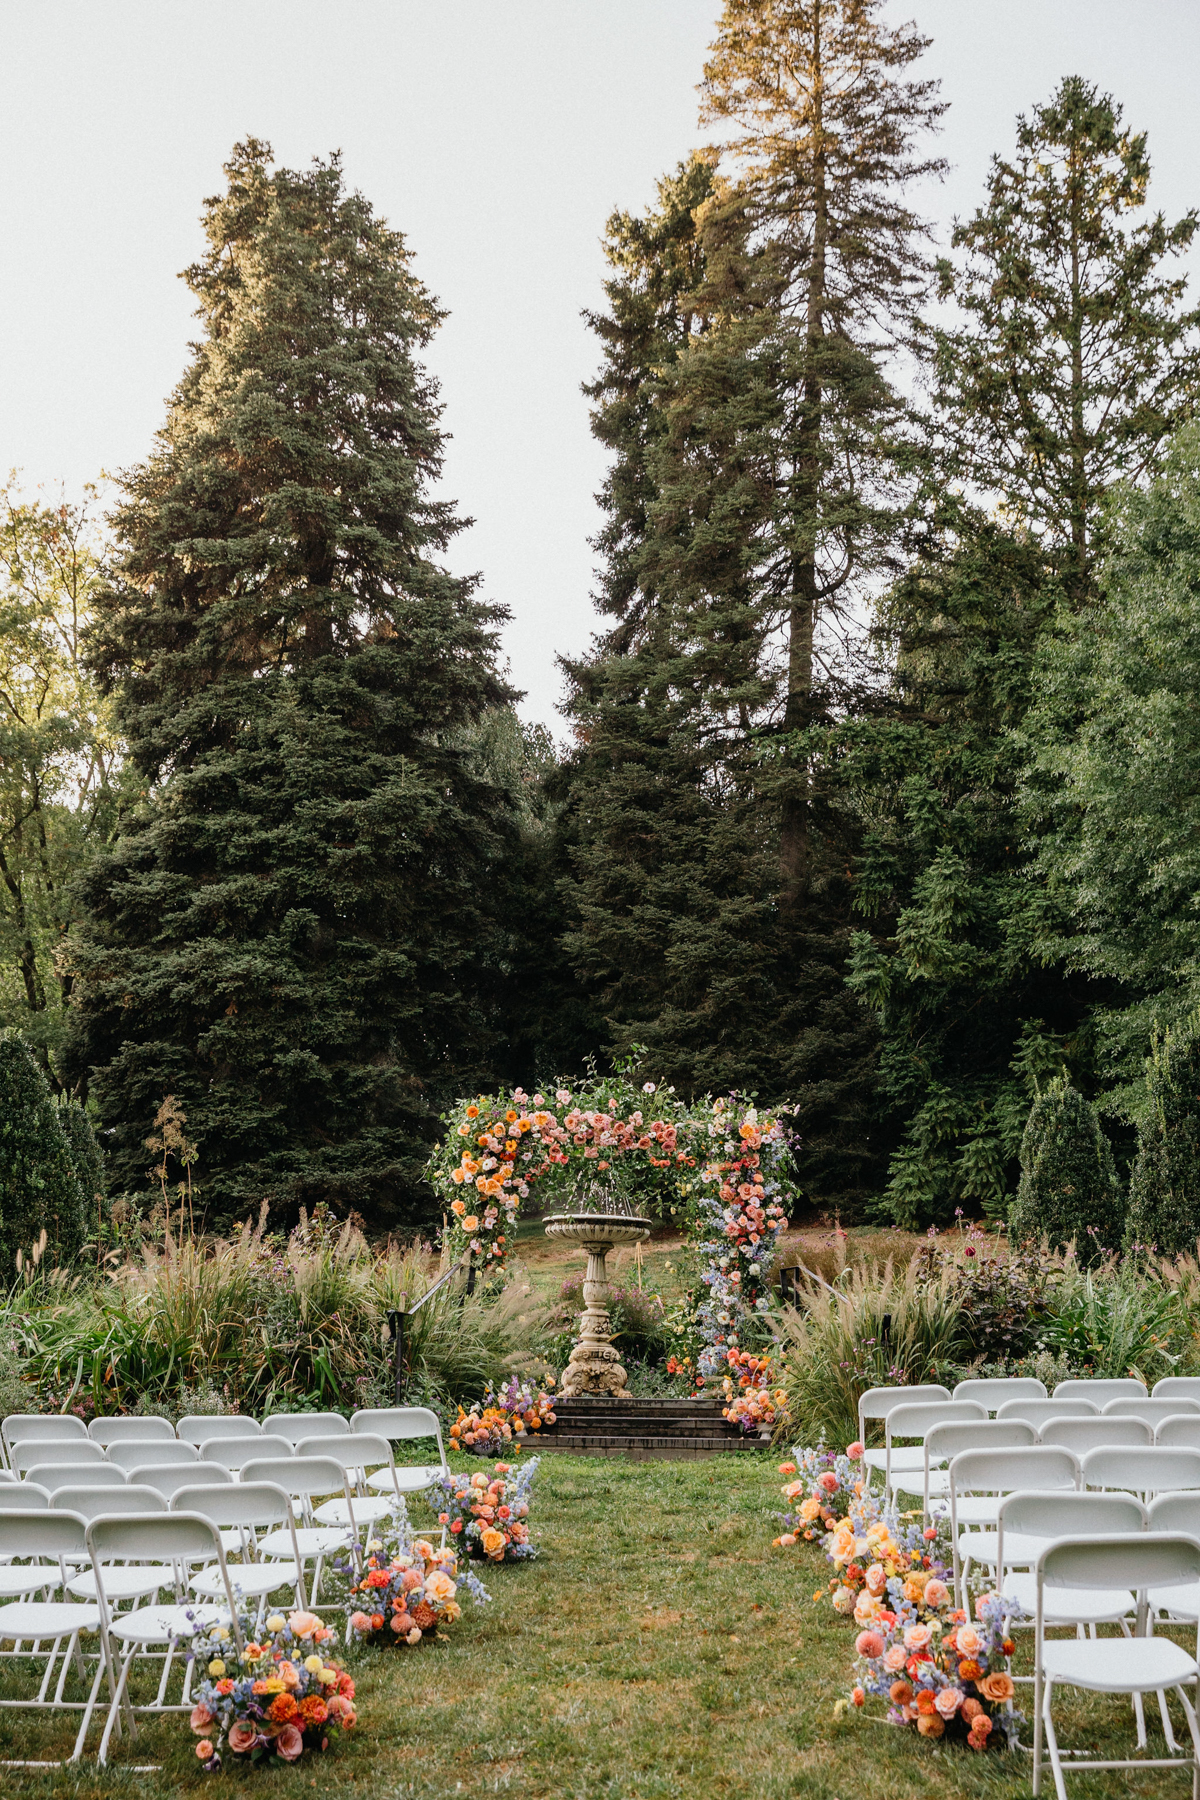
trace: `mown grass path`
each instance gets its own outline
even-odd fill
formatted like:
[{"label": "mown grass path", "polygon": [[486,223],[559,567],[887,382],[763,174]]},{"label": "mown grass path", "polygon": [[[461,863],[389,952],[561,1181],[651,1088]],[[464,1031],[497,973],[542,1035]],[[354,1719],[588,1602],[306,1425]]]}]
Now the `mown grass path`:
[{"label": "mown grass path", "polygon": [[[511,1794],[542,1800],[730,1800],[983,1800],[1015,1800],[1029,1793],[1029,1759],[934,1745],[858,1716],[834,1718],[834,1703],[848,1692],[854,1628],[811,1598],[827,1567],[817,1553],[771,1549],[779,1500],[776,1458],[755,1454],[692,1464],[639,1464],[548,1456],[541,1465],[534,1521],[545,1550],[538,1563],[488,1572],[494,1602],[484,1610],[469,1608],[447,1642],[350,1658],[359,1689],[361,1729],[327,1756],[269,1772],[243,1768],[208,1777],[195,1761],[185,1720],[147,1726],[118,1762],[161,1762],[160,1773],[98,1772],[93,1762],[71,1771],[0,1770],[0,1796],[127,1795],[147,1800],[199,1792],[369,1796],[374,1800],[420,1800]],[[1121,1752],[1132,1741],[1127,1703],[1116,1701],[1064,1716],[1069,1740]],[[1191,1793],[1181,1773],[1073,1777],[1072,1799]],[[59,1755],[70,1730],[0,1712],[0,1757]]]}]

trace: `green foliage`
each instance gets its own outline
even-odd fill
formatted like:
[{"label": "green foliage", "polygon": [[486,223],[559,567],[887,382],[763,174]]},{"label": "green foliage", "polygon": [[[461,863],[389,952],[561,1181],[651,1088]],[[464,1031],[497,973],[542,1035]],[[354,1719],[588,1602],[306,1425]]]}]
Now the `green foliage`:
[{"label": "green foliage", "polygon": [[103,1157],[86,1109],[75,1100],[61,1098],[58,1105],[58,1119],[64,1135],[73,1172],[81,1190],[89,1234],[97,1213],[97,1203],[104,1198],[106,1189]]},{"label": "green foliage", "polygon": [[83,643],[101,573],[102,542],[91,515],[93,492],[81,506],[27,498],[11,485],[0,489],[0,1023],[20,1029],[55,1087],[73,981],[71,942],[78,906],[77,877],[102,847],[114,825],[121,789],[119,750],[110,707],[83,661]]},{"label": "green foliage", "polygon": [[1200,887],[1200,729],[1195,697],[1200,680],[1200,430],[1188,426],[1171,446],[1162,475],[1145,491],[1125,490],[1113,501],[1103,600],[1082,619],[1063,614],[1040,646],[1037,670],[1040,698],[1026,725],[1032,768],[1024,794],[1028,825],[1038,836],[1038,868],[1057,906],[1047,917],[1046,951],[1110,987],[1097,1022],[1107,1085],[1125,1087],[1108,1102],[1127,1116],[1140,1113],[1142,1068],[1152,1021],[1181,1017],[1200,994],[1200,920],[1194,899]]},{"label": "green foliage", "polygon": [[1144,1268],[1137,1257],[1112,1259],[1100,1269],[1081,1269],[1069,1263],[1039,1337],[1048,1351],[1068,1356],[1073,1366],[1096,1378],[1135,1376],[1152,1385],[1158,1378],[1181,1371],[1185,1358],[1194,1362],[1194,1343],[1191,1322],[1178,1287],[1163,1281],[1156,1271]]},{"label": "green foliage", "polygon": [[19,1032],[0,1030],[0,1283],[7,1286],[14,1278],[18,1251],[25,1262],[45,1232],[45,1255],[49,1263],[67,1267],[85,1241],[87,1216],[83,1192],[76,1177],[70,1147],[46,1081]]},{"label": "green foliage", "polygon": [[1130,1178],[1128,1237],[1131,1243],[1153,1246],[1163,1254],[1194,1253],[1200,1234],[1200,1012],[1156,1035],[1146,1069],[1146,1102],[1140,1123],[1137,1155]]},{"label": "green foliage", "polygon": [[178,1097],[200,1152],[193,1176],[210,1219],[248,1212],[266,1196],[283,1211],[324,1200],[382,1223],[412,1217],[430,1202],[419,1182],[439,1099],[475,1082],[500,1033],[481,995],[497,965],[491,878],[503,855],[507,797],[482,768],[471,726],[509,696],[494,666],[499,612],[440,563],[461,525],[449,502],[431,497],[443,460],[435,388],[417,361],[441,318],[400,237],[344,186],[337,158],[304,171],[271,170],[269,148],[252,140],[234,150],[226,191],[205,204],[206,251],[188,274],[202,329],[151,458],[126,478],[110,584],[97,598],[92,658],[112,692],[145,797],[83,883],[89,917],[79,951],[71,1071],[93,1084],[116,1188],[145,1186],[145,1140],[164,1093]]},{"label": "green foliage", "polygon": [[1010,1230],[1015,1239],[1046,1237],[1053,1247],[1074,1243],[1079,1260],[1090,1263],[1121,1245],[1125,1228],[1125,1204],[1110,1145],[1094,1108],[1064,1076],[1053,1080],[1034,1100],[1021,1142],[1021,1176],[1016,1199],[1010,1211]]}]

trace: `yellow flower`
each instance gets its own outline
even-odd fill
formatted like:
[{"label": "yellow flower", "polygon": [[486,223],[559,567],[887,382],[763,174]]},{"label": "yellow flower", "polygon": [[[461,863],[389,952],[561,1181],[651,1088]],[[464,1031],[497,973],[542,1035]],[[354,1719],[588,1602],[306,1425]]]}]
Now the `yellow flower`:
[{"label": "yellow flower", "polygon": [[323,1668],[323,1659],[314,1653],[304,1660],[304,1668],[311,1673],[315,1673]]},{"label": "yellow flower", "polygon": [[267,1630],[274,1634],[278,1633],[284,1630],[286,1624],[286,1620],[282,1615],[274,1614],[267,1619],[266,1624]]},{"label": "yellow flower", "polygon": [[208,1665],[208,1674],[216,1679],[224,1676],[226,1671],[226,1666],[223,1660],[218,1658],[210,1661]]},{"label": "yellow flower", "polygon": [[229,1637],[229,1630],[221,1624],[212,1629],[212,1637],[218,1641],[226,1641]]}]

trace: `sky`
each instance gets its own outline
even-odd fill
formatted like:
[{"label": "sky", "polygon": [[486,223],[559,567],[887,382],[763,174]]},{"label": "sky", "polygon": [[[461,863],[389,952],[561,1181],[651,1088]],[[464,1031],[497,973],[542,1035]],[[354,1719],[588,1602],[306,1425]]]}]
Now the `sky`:
[{"label": "sky", "polygon": [[[604,221],[615,208],[639,211],[652,202],[656,179],[713,134],[698,125],[696,85],[721,6],[715,0],[275,0],[0,0],[5,80],[0,146],[0,469],[78,496],[84,483],[134,464],[147,453],[194,331],[189,294],[177,274],[200,253],[199,202],[222,186],[221,164],[239,137],[265,137],[289,167],[341,148],[346,176],[409,241],[419,274],[450,313],[430,353],[450,436],[442,491],[476,522],[456,542],[451,566],[481,573],[483,592],[512,611],[504,642],[526,716],[565,736],[557,654],[581,654],[598,622],[590,597],[604,453],[591,437],[582,385],[596,371],[596,346],[581,313],[602,304]],[[934,43],[923,62],[950,104],[939,146],[953,170],[919,200],[944,241],[952,219],[978,205],[991,153],[1012,148],[1014,115],[1047,97],[1062,74],[1079,73],[1117,95],[1132,126],[1150,131],[1154,203],[1174,217],[1200,201],[1200,3],[1185,0],[888,0],[893,23],[913,18]]]}]

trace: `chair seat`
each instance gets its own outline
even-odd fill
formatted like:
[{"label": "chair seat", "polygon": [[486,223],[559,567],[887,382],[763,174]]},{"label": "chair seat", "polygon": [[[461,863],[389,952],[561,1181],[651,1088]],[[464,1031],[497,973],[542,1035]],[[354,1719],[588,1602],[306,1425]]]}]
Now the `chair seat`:
[{"label": "chair seat", "polygon": [[[349,1529],[336,1527],[322,1528],[297,1528],[295,1535],[295,1547],[303,1558],[327,1555],[332,1552],[348,1547],[351,1540]],[[259,1549],[263,1557],[292,1559],[294,1546],[291,1533],[284,1529],[270,1534],[260,1542]]]},{"label": "chair seat", "polygon": [[1152,1691],[1196,1679],[1197,1667],[1194,1657],[1166,1638],[1138,1638],[1046,1640],[1042,1664],[1048,1680],[1097,1692],[1128,1693]]},{"label": "chair seat", "polygon": [[970,1525],[995,1526],[1003,1496],[997,1495],[976,1495],[962,1497],[957,1501],[956,1514],[959,1525]]},{"label": "chair seat", "polygon": [[[895,1490],[908,1494],[923,1496],[925,1489],[925,1478],[923,1464],[920,1469],[908,1471],[897,1471],[894,1467],[892,1485]],[[948,1471],[935,1467],[929,1471],[928,1486],[930,1496],[942,1497],[949,1493],[949,1482]]]},{"label": "chair seat", "polygon": [[[893,1473],[899,1470],[910,1471],[916,1469],[924,1470],[924,1452],[922,1448],[898,1447],[892,1450],[891,1463]],[[884,1472],[887,1465],[886,1450],[866,1450],[863,1459],[869,1468]],[[441,1471],[436,1470],[431,1472],[431,1478]],[[398,1474],[404,1473],[398,1470]]]},{"label": "chair seat", "polygon": [[[958,1553],[961,1559],[994,1566],[997,1561],[999,1546],[999,1531],[969,1531],[960,1534],[958,1541]],[[1045,1545],[1046,1539],[1014,1532],[1005,1532],[1005,1560],[1007,1566],[1029,1567],[1035,1564]]]},{"label": "chair seat", "polygon": [[[1089,1624],[1120,1620],[1134,1614],[1137,1600],[1131,1591],[1118,1589],[1046,1588],[1043,1614],[1047,1624]],[[1037,1583],[1035,1574],[1010,1573],[1005,1577],[1004,1597],[1015,1599],[1026,1613],[1032,1616],[1036,1613]]]},{"label": "chair seat", "polygon": [[393,1484],[393,1472],[389,1469],[379,1469],[367,1477],[367,1485],[374,1490],[391,1493],[398,1488],[401,1493],[413,1493],[422,1491],[442,1475],[441,1466],[435,1465],[431,1467],[410,1466],[395,1468],[395,1488]]},{"label": "chair seat", "polygon": [[[168,1565],[135,1564],[126,1566],[106,1567],[104,1574],[104,1592],[110,1602],[150,1596],[165,1587],[175,1591],[175,1571]],[[94,1600],[97,1596],[95,1571],[85,1570],[67,1583],[67,1591],[78,1598]]]},{"label": "chair seat", "polygon": [[47,1588],[57,1589],[61,1584],[61,1573],[57,1564],[0,1566],[0,1598],[15,1598]]},{"label": "chair seat", "polygon": [[[258,1564],[229,1565],[228,1571],[231,1585],[236,1593],[240,1591],[245,1597],[261,1597],[283,1586],[295,1586],[300,1576],[294,1562],[273,1561],[268,1568]],[[195,1593],[213,1598],[224,1597],[224,1584],[219,1566],[215,1565],[190,1578],[189,1587]]]},{"label": "chair seat", "polygon": [[[355,1524],[373,1523],[388,1516],[395,1508],[395,1495],[388,1497],[356,1497],[353,1502],[353,1519]],[[322,1524],[347,1526],[351,1523],[349,1503],[342,1499],[328,1501],[314,1509],[313,1517]]]},{"label": "chair seat", "polygon": [[76,1631],[97,1631],[100,1623],[99,1609],[96,1605],[72,1602],[38,1602],[18,1601],[0,1608],[0,1639],[51,1639],[68,1635]]},{"label": "chair seat", "polygon": [[230,1623],[227,1607],[217,1609],[197,1604],[192,1606],[170,1605],[153,1605],[125,1613],[117,1613],[110,1616],[109,1630],[111,1635],[130,1643],[165,1643],[175,1639],[187,1639],[217,1623]]},{"label": "chair seat", "polygon": [[1200,1584],[1153,1588],[1147,1591],[1147,1601],[1152,1612],[1165,1611],[1175,1618],[1191,1622],[1200,1621]]}]

